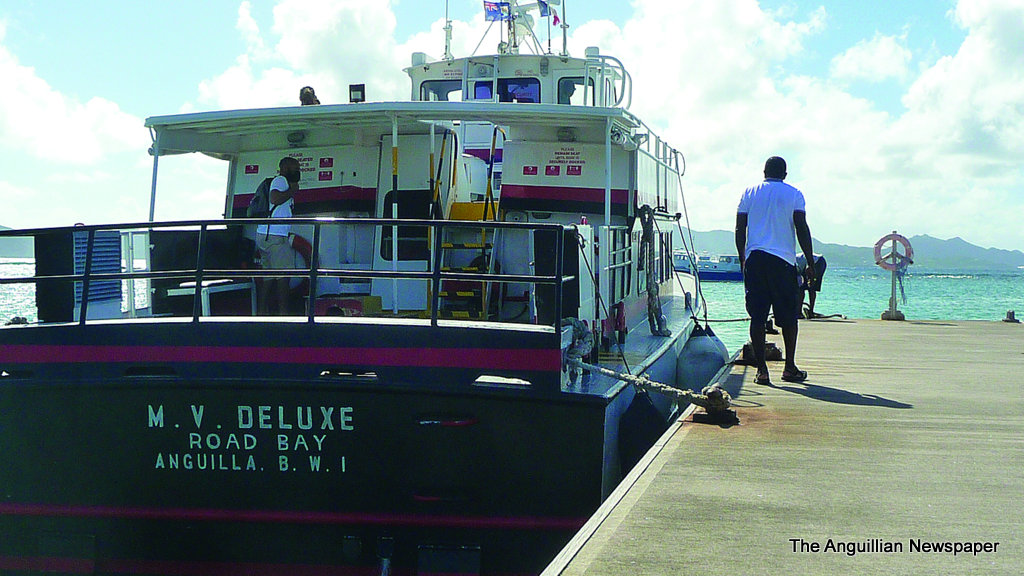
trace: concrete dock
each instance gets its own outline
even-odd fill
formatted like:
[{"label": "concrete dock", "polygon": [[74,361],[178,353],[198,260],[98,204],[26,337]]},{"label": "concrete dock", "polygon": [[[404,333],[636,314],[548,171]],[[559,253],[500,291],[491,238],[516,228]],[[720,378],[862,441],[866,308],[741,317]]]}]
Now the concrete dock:
[{"label": "concrete dock", "polygon": [[[782,362],[769,362],[773,386],[754,385],[754,367],[734,365],[721,372],[718,380],[733,396],[741,424],[727,427],[694,422],[691,413],[676,423],[544,572],[545,576],[590,574],[609,575],[698,574],[704,576],[862,574],[988,574],[997,575],[1024,574],[1024,325],[1000,322],[801,320],[797,362],[810,376],[802,385],[781,381]],[[768,336],[782,348],[781,336]]]}]

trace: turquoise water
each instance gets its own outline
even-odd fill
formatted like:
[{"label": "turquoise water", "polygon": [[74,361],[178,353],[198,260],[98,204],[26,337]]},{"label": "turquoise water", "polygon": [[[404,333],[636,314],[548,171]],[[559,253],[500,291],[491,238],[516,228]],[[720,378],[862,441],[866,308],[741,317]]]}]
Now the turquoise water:
[{"label": "turquoise water", "polygon": [[[1004,271],[911,270],[904,280],[905,304],[898,302],[898,307],[908,320],[1002,320],[1008,310],[1016,310],[1018,319],[1024,319],[1024,270]],[[891,287],[891,273],[880,268],[829,268],[826,272],[822,289],[816,300],[815,311],[820,314],[841,314],[852,319],[879,319],[882,312],[888,309]],[[702,290],[708,305],[708,318],[718,320],[746,317],[742,282],[703,282]],[[744,322],[712,322],[711,327],[732,353],[748,340],[748,324]]]},{"label": "turquoise water", "polygon": [[[30,284],[0,285],[0,325],[4,324],[12,318],[17,317],[23,317],[30,322],[38,321],[34,287]],[[0,278],[23,277],[32,276],[35,272],[35,265],[33,260],[27,259],[18,259],[0,258]],[[148,305],[148,282],[140,279],[136,284],[135,291],[136,305],[141,308]],[[126,294],[128,289],[128,281],[122,281],[122,294]],[[126,310],[128,305],[127,298],[122,298],[122,312]],[[136,270],[141,270],[145,262],[136,262]]]},{"label": "turquoise water", "polygon": [[[1005,317],[1007,310],[1016,310],[1019,318],[1024,319],[1024,270],[1006,271],[930,271],[912,269],[903,282],[907,301],[898,306],[908,320],[985,320],[998,321]],[[816,311],[821,314],[841,314],[854,319],[878,319],[887,308],[891,289],[890,273],[879,268],[830,268],[825,273],[823,288],[816,301]],[[710,320],[729,320],[746,318],[742,282],[703,282],[702,288]],[[30,321],[36,321],[35,295],[31,285],[0,286],[0,324],[15,316],[24,316]],[[748,323],[741,322],[711,322],[712,328],[732,353],[748,340]],[[32,261],[0,259],[0,277],[27,276],[35,272]],[[139,301],[145,302],[145,288],[137,290]]]}]

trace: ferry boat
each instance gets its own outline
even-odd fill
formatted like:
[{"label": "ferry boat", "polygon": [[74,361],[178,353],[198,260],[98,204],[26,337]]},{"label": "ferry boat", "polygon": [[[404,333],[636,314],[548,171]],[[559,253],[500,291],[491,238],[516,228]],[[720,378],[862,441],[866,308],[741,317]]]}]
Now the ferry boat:
[{"label": "ferry boat", "polygon": [[683,250],[675,250],[673,256],[673,264],[676,271],[690,272],[694,260],[700,280],[709,281],[743,281],[743,275],[738,256],[734,255],[720,255],[716,256],[706,255],[695,256]]},{"label": "ferry boat", "polygon": [[[180,154],[199,153],[225,161],[224,219],[0,231],[0,236],[31,240],[37,269],[32,276],[0,279],[0,290],[34,290],[37,313],[26,322],[0,327],[0,572],[186,575],[208,574],[534,574],[544,567],[683,408],[676,400],[579,367],[573,358],[691,389],[704,384],[677,380],[679,368],[694,368],[683,347],[693,340],[699,311],[694,278],[673,274],[671,228],[677,225],[678,153],[628,110],[633,86],[620,61],[589,48],[584,56],[520,53],[521,21],[508,20],[509,39],[495,55],[435,59],[416,53],[409,68],[411,100],[205,112],[151,117],[152,201],[179,202],[179,191],[158,194],[159,168]],[[254,192],[284,157],[296,158],[303,170],[290,225],[298,268],[278,271],[252,265],[257,220],[244,217]],[[258,315],[257,286],[273,278],[290,279],[290,315]],[[512,14],[527,13],[512,0]]]}]

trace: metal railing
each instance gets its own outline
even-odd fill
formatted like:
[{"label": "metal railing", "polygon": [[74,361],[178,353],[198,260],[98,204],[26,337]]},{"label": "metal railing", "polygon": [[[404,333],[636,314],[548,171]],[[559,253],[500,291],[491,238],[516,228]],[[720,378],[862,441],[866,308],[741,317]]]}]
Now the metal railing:
[{"label": "metal railing", "polygon": [[[556,271],[564,269],[563,235],[572,228],[556,224],[532,224],[497,222],[361,218],[348,219],[314,218],[269,219],[198,220],[116,225],[97,225],[25,230],[0,230],[0,239],[11,237],[32,238],[43,235],[66,234],[72,239],[76,233],[87,235],[84,268],[81,273],[39,274],[18,277],[0,278],[0,289],[8,285],[68,282],[81,282],[78,324],[86,324],[88,317],[90,285],[100,281],[148,280],[189,278],[195,283],[192,304],[192,321],[198,322],[201,312],[201,294],[204,280],[213,279],[298,278],[310,280],[306,316],[309,323],[315,322],[315,305],[319,278],[327,277],[356,280],[381,279],[426,281],[430,288],[427,308],[432,326],[438,324],[443,281],[452,280],[494,284],[523,283],[554,286],[554,328],[561,329],[563,284],[576,278],[572,275],[558,274],[533,275],[442,270],[443,242],[447,232],[457,229],[485,230],[511,229],[553,233],[556,239],[553,244]],[[321,247],[322,229],[329,227],[367,226],[396,229],[424,228],[429,232],[420,241],[430,244],[429,258],[423,271],[382,270],[345,268],[340,262],[336,268],[321,265]],[[211,232],[250,228],[269,223],[312,227],[311,252],[308,269],[208,268]],[[198,235],[194,267],[186,268],[136,271],[133,261],[127,261],[120,272],[92,272],[96,234],[105,231],[118,231],[123,239],[149,233],[151,252],[156,241],[152,234],[156,232],[179,232]],[[47,254],[36,254],[36,262],[47,258]],[[135,254],[137,247],[127,253]]]}]

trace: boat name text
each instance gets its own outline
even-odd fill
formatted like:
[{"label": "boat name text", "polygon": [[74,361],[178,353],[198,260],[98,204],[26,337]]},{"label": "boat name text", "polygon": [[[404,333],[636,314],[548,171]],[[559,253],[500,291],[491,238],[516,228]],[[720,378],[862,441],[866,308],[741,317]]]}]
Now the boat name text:
[{"label": "boat name text", "polygon": [[351,406],[299,406],[238,404],[229,411],[207,407],[203,404],[191,404],[185,409],[173,409],[162,404],[148,404],[146,413],[148,428],[154,431],[165,430],[172,435],[160,437],[160,448],[152,462],[154,469],[190,471],[307,472],[347,472],[346,457],[339,452],[344,448],[343,438],[356,430],[354,410]]}]

